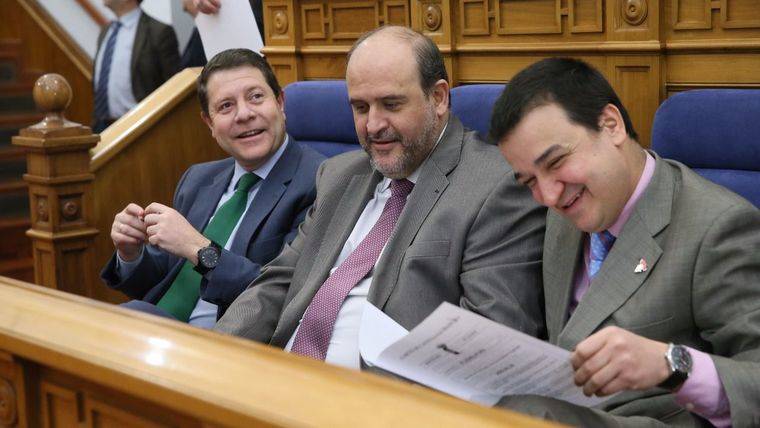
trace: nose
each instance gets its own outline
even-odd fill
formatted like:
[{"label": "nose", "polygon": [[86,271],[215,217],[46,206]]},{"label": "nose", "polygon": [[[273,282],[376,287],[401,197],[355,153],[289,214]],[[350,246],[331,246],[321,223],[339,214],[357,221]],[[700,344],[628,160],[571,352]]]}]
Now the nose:
[{"label": "nose", "polygon": [[238,108],[236,112],[235,119],[238,122],[244,122],[250,120],[256,116],[256,112],[252,106],[248,103],[243,101],[238,103]]},{"label": "nose", "polygon": [[538,203],[548,207],[556,206],[560,200],[564,189],[564,185],[560,181],[549,178],[537,178],[537,182],[533,189],[533,197]]},{"label": "nose", "polygon": [[367,116],[367,123],[366,128],[368,134],[373,136],[379,133],[387,127],[387,122],[385,118],[378,109],[370,107]]}]

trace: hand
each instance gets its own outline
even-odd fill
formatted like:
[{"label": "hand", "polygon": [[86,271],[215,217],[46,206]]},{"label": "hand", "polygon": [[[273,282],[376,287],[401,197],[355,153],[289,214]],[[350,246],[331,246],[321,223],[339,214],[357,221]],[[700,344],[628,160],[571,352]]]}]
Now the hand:
[{"label": "hand", "polygon": [[210,245],[210,241],[199,232],[180,214],[174,209],[158,203],[151,203],[145,210],[144,220],[149,243],[165,251],[188,260],[197,266],[197,253],[200,248]]},{"label": "hand", "polygon": [[221,6],[221,0],[193,0],[195,6],[201,13],[208,14],[216,14]]},{"label": "hand", "polygon": [[607,327],[590,336],[577,345],[571,356],[571,361],[575,374],[574,380],[576,385],[582,387],[585,395],[607,396],[625,390],[642,390],[656,386],[669,377],[670,369],[664,357],[669,345],[636,335],[618,327]]},{"label": "hand", "polygon": [[133,203],[131,203],[115,216],[110,235],[120,258],[127,262],[135,260],[141,253],[144,242],[146,238],[146,227],[143,220],[144,214],[143,208]]}]

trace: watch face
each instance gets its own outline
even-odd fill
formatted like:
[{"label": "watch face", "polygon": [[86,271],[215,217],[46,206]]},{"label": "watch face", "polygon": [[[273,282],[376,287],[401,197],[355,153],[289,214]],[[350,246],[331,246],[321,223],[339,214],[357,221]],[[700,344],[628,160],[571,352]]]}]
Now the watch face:
[{"label": "watch face", "polygon": [[674,369],[679,371],[689,373],[691,368],[692,362],[691,356],[686,348],[682,346],[674,346],[671,353],[671,358]]},{"label": "watch face", "polygon": [[199,262],[205,267],[210,269],[215,267],[218,263],[220,255],[218,250],[213,247],[204,247],[199,253]]}]

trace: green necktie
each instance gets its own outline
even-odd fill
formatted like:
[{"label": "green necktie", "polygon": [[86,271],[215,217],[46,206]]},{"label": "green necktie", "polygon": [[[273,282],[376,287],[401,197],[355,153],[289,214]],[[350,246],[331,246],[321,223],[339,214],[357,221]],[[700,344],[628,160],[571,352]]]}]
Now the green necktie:
[{"label": "green necktie", "polygon": [[[253,173],[247,173],[239,179],[237,187],[232,197],[217,210],[212,219],[203,232],[208,239],[224,246],[228,240],[233,229],[246,209],[248,191],[261,179]],[[187,322],[198,301],[201,278],[200,274],[193,269],[193,264],[186,260],[170,287],[156,305],[163,309],[181,321]]]}]

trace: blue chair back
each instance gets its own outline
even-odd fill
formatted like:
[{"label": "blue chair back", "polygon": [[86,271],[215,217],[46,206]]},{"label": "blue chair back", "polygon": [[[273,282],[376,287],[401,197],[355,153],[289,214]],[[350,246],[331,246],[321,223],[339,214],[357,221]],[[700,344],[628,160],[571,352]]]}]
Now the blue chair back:
[{"label": "blue chair back", "polygon": [[452,112],[461,120],[465,127],[477,131],[481,138],[486,142],[488,136],[492,111],[496,100],[505,88],[505,84],[473,84],[471,85],[465,85],[452,88],[451,93],[452,104],[451,105]]},{"label": "blue chair back", "polygon": [[[290,84],[284,88],[288,133],[297,140],[308,145],[328,157],[348,151],[360,148],[355,130],[351,108],[348,102],[348,96],[345,82],[341,80],[333,81],[303,81]],[[504,84],[479,84],[456,87],[451,90],[452,112],[461,120],[466,127],[480,133],[482,137],[487,137],[493,105],[504,88]]]},{"label": "blue chair back", "polygon": [[284,88],[285,96],[285,109],[287,120],[287,131],[295,139],[310,146],[314,149],[328,157],[360,148],[355,130],[352,111],[348,101],[348,96],[345,82],[341,80],[333,81],[302,81],[289,84]]},{"label": "blue chair back", "polygon": [[736,90],[718,89],[714,90],[697,90],[678,93],[665,100],[656,112],[652,134],[652,149],[663,157],[677,160],[692,168],[705,178],[722,185],[745,197],[756,206],[760,206],[760,90]]}]

